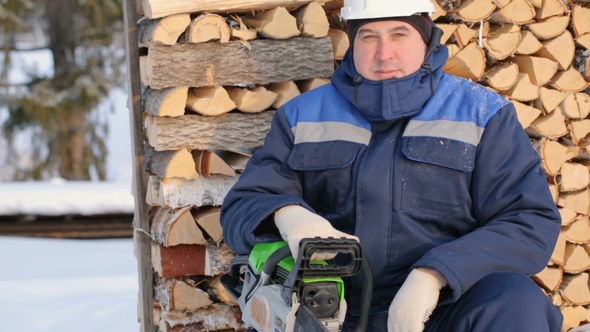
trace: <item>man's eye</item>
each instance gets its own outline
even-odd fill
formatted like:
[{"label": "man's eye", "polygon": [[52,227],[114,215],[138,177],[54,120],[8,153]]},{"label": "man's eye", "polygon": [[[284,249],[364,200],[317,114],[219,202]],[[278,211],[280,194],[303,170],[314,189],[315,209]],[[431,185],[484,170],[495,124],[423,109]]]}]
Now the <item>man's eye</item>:
[{"label": "man's eye", "polygon": [[373,40],[377,38],[377,36],[375,35],[366,35],[361,38],[364,40]]}]

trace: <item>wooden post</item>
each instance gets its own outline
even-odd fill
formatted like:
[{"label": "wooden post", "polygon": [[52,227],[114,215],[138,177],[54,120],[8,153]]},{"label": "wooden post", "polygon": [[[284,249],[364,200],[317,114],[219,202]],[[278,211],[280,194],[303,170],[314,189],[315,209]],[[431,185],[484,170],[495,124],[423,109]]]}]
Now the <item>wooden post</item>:
[{"label": "wooden post", "polygon": [[124,0],[123,4],[126,45],[126,61],[128,72],[128,105],[130,117],[130,126],[132,138],[133,160],[133,173],[135,208],[135,212],[133,224],[134,230],[134,243],[138,266],[138,283],[139,287],[138,302],[138,317],[140,324],[141,332],[155,331],[153,320],[153,274],[151,266],[151,240],[148,234],[140,231],[149,232],[148,206],[145,202],[146,184],[147,180],[145,166],[144,130],[142,118],[140,83],[141,85],[139,58],[138,31],[137,32],[138,10],[136,0]]}]

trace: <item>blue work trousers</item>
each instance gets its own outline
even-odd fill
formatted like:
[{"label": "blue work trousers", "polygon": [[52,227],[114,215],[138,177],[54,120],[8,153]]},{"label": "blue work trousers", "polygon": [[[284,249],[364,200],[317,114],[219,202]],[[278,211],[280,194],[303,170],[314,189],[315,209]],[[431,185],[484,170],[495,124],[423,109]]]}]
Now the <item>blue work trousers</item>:
[{"label": "blue work trousers", "polygon": [[[563,322],[563,317],[560,311],[530,278],[516,273],[493,273],[479,281],[455,302],[449,304],[441,305],[436,308],[425,326],[425,332],[507,332],[513,331],[559,332]],[[387,314],[372,316],[365,332],[387,332]],[[350,332],[355,330],[358,320],[354,317],[347,317],[344,325],[343,332]]]}]

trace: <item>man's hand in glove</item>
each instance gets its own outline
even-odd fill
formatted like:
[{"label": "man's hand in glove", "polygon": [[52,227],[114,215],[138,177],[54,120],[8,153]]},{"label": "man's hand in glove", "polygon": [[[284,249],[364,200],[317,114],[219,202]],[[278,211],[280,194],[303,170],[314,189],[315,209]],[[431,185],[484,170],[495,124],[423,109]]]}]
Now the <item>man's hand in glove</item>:
[{"label": "man's hand in glove", "polygon": [[[358,237],[350,235],[334,229],[329,221],[299,205],[290,205],[281,208],[275,212],[274,220],[281,236],[288,244],[293,257],[296,261],[301,239],[319,237],[325,238],[329,237],[338,238],[344,237],[358,241]],[[335,255],[328,253],[315,253],[311,260],[320,260],[331,259]]]},{"label": "man's hand in glove", "polygon": [[446,285],[446,280],[438,271],[431,269],[421,268],[417,268],[412,270],[391,303],[388,314],[388,332],[414,332],[423,331],[425,322],[427,321],[435,308],[440,294],[440,289]]}]

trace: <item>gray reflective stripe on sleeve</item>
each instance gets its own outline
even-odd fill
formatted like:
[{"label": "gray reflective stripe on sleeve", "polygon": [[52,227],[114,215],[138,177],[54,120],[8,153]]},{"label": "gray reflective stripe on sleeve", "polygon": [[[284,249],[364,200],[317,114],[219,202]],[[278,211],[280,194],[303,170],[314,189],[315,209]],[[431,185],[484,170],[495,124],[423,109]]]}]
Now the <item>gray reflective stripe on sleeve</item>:
[{"label": "gray reflective stripe on sleeve", "polygon": [[485,130],[485,128],[479,127],[475,124],[470,122],[460,122],[444,120],[425,121],[411,120],[408,124],[404,132],[403,136],[407,137],[416,136],[420,136],[437,137],[460,141],[466,143],[476,146],[478,145]]},{"label": "gray reflective stripe on sleeve", "polygon": [[299,122],[296,126],[291,129],[295,137],[294,142],[295,144],[302,143],[313,143],[340,140],[354,142],[366,145],[369,143],[371,136],[371,131],[364,128],[358,127],[347,123],[339,122]]}]

